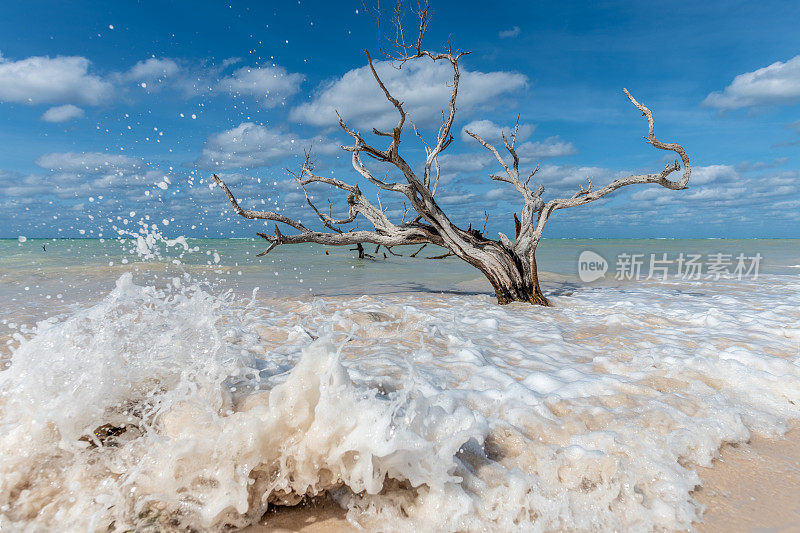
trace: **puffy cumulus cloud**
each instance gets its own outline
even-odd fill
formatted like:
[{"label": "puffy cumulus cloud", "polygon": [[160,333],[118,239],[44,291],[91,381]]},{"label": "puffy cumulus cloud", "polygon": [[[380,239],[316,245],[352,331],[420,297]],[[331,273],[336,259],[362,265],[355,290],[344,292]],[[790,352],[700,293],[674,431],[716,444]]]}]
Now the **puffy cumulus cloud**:
[{"label": "puffy cumulus cloud", "polygon": [[297,93],[304,78],[303,74],[295,73],[289,73],[285,68],[278,66],[268,66],[264,67],[243,67],[219,81],[218,88],[230,94],[252,96],[258,98],[265,107],[273,107],[284,102],[290,97]]},{"label": "puffy cumulus cloud", "polygon": [[[378,86],[368,66],[364,66],[347,72],[340,78],[322,86],[310,102],[295,107],[289,115],[292,120],[318,126],[329,126],[337,124],[336,110],[351,126],[387,128],[397,123],[397,114]],[[451,90],[447,85],[452,83],[452,70],[448,63],[418,60],[406,63],[401,69],[395,68],[392,63],[383,61],[374,63],[376,70],[392,94],[405,104],[405,109],[410,117],[417,125],[426,126],[435,125],[441,121],[441,110],[447,107]],[[458,100],[459,111],[463,114],[480,107],[494,104],[500,96],[527,86],[527,77],[517,72],[479,72],[462,69]]]},{"label": "puffy cumulus cloud", "polygon": [[150,83],[163,80],[166,78],[177,75],[181,69],[179,65],[174,60],[151,57],[146,60],[138,62],[121,77],[127,81],[134,81],[138,83]]},{"label": "puffy cumulus cloud", "polygon": [[67,104],[65,105],[57,106],[49,108],[41,117],[41,121],[60,123],[85,117],[83,109],[71,104]]},{"label": "puffy cumulus cloud", "polygon": [[161,59],[153,57],[146,60],[137,62],[126,74],[127,78],[133,80],[152,80],[166,77],[174,75],[181,69],[176,62],[170,59]]},{"label": "puffy cumulus cloud", "polygon": [[28,104],[50,103],[54,104],[67,103],[89,105],[97,105],[109,99],[113,93],[113,84],[96,75],[89,73],[90,60],[79,56],[60,56],[52,58],[47,56],[35,56],[16,61],[9,60],[0,55],[0,101]]},{"label": "puffy cumulus cloud", "polygon": [[[504,127],[489,120],[477,120],[469,123],[462,128],[461,135],[462,140],[469,143],[475,143],[476,141],[466,133],[469,131],[478,135],[486,141],[491,143],[502,142],[502,133],[509,137],[513,132],[515,126]],[[520,124],[517,135],[517,142],[524,141],[532,134],[535,129],[535,125],[527,124]]]},{"label": "puffy cumulus cloud", "polygon": [[793,104],[800,100],[800,54],[785,62],[776,62],[766,67],[736,76],[731,84],[722,91],[709,94],[704,101],[705,105],[721,109],[735,109],[744,107],[761,106],[776,104]]},{"label": "puffy cumulus cloud", "polygon": [[253,168],[267,165],[301,152],[312,145],[315,153],[328,154],[338,153],[339,147],[329,140],[321,138],[306,139],[278,128],[271,128],[250,122],[245,122],[234,128],[213,135],[208,138],[196,163],[202,166],[214,168]]},{"label": "puffy cumulus cloud", "polygon": [[485,198],[488,200],[497,200],[502,198],[507,195],[510,190],[511,189],[494,188],[485,193]]},{"label": "puffy cumulus cloud", "polygon": [[194,89],[201,79],[209,75],[217,75],[219,71],[209,68],[207,73],[200,74],[203,70],[202,66],[166,58],[151,57],[147,59],[139,61],[127,71],[113,74],[111,78],[119,87],[134,86],[136,91],[142,91],[148,94],[158,93],[163,89],[171,89],[181,91],[187,96],[194,96],[198,94]]},{"label": "puffy cumulus cloud", "polygon": [[631,195],[631,199],[636,201],[655,202],[661,199],[664,195],[665,191],[660,187],[647,187],[634,192]]},{"label": "puffy cumulus cloud", "polygon": [[705,185],[714,182],[718,183],[723,182],[729,182],[739,177],[737,170],[733,167],[728,165],[711,165],[707,166],[693,167],[689,185]]}]

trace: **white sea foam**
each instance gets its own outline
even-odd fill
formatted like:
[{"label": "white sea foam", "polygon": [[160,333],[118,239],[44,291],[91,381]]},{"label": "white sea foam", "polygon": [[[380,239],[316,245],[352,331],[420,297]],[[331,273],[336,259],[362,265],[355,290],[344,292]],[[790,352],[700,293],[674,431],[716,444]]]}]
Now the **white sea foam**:
[{"label": "white sea foam", "polygon": [[746,441],[752,431],[781,434],[800,411],[800,281],[777,275],[753,282],[631,284],[623,287],[578,288],[554,299],[556,307],[496,306],[487,297],[417,295],[306,300],[244,300],[207,294],[184,279],[163,290],[136,285],[127,274],[101,303],[63,319],[42,323],[14,350],[11,367],[0,375],[0,529],[37,531],[51,528],[96,531],[175,526],[208,530],[253,523],[270,504],[295,505],[301,498],[327,492],[346,509],[352,523],[384,530],[619,530],[686,529],[700,514],[689,493],[700,482],[692,466],[709,464],[722,443]]}]

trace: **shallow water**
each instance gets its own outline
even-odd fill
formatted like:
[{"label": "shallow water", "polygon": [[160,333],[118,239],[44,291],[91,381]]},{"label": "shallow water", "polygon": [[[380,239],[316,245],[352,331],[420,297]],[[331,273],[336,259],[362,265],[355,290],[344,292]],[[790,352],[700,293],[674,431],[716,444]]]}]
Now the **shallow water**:
[{"label": "shallow water", "polygon": [[[148,233],[138,239],[38,239],[0,239],[0,302],[5,303],[7,314],[22,314],[30,320],[40,319],[73,306],[84,306],[99,299],[113,289],[116,279],[129,270],[149,283],[159,284],[173,276],[189,273],[195,282],[203,283],[216,293],[231,289],[246,295],[258,286],[262,294],[280,297],[296,297],[454,291],[487,290],[484,283],[473,283],[479,273],[461,260],[451,257],[440,260],[423,259],[443,253],[441,248],[429,245],[414,258],[410,257],[419,247],[395,247],[396,256],[367,247],[377,260],[356,260],[355,253],[346,248],[299,245],[278,248],[265,257],[256,257],[264,248],[262,239],[191,239],[155,242],[142,242]],[[703,255],[704,259],[715,253],[752,256],[762,255],[759,272],[763,274],[800,275],[800,240],[779,239],[726,240],[706,239],[684,240],[591,240],[545,239],[540,245],[536,255],[539,269],[559,281],[578,282],[578,259],[581,252],[588,250],[599,254],[609,262],[608,281],[614,281],[617,258],[623,253],[643,255],[642,278],[646,278],[650,256],[676,258],[679,253]],[[670,277],[676,273],[675,262],[669,266]]]},{"label": "shallow water", "polygon": [[[180,527],[208,530],[255,523],[270,504],[289,505],[326,491],[344,508],[351,523],[384,530],[621,530],[686,529],[700,514],[689,493],[700,481],[693,466],[708,465],[723,443],[747,441],[751,433],[780,434],[800,415],[800,277],[789,272],[797,250],[785,242],[763,253],[774,269],[754,280],[576,282],[574,261],[586,243],[555,243],[551,249],[547,289],[555,307],[497,306],[471,272],[455,262],[361,262],[339,251],[328,265],[306,250],[273,258],[277,263],[230,259],[261,244],[244,240],[229,249],[217,242],[221,259],[208,266],[203,242],[178,265],[166,260],[124,264],[93,252],[59,275],[70,256],[30,269],[40,277],[36,290],[19,287],[26,265],[2,263],[5,295],[30,295],[28,306],[9,300],[25,323],[48,314],[47,302],[64,302],[32,330],[7,321],[11,366],[0,374],[0,529],[37,531],[52,528],[96,531]],[[769,242],[705,242],[706,249],[767,250]],[[589,243],[603,255],[643,242]],[[665,241],[677,250],[701,244]],[[648,241],[651,250],[660,251],[661,241]]]}]

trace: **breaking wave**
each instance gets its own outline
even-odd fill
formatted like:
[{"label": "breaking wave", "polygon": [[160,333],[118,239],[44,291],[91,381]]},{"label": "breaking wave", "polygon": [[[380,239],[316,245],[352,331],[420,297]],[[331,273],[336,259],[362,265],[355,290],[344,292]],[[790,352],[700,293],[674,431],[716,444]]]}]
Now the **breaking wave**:
[{"label": "breaking wave", "polygon": [[752,431],[781,434],[800,411],[800,282],[790,277],[719,285],[643,284],[629,287],[579,288],[555,299],[554,309],[494,305],[484,296],[416,295],[298,300],[213,295],[178,277],[165,289],[138,285],[125,273],[108,296],[90,308],[41,323],[27,336],[18,333],[9,368],[0,374],[0,528],[13,530],[74,529],[92,531],[188,528],[216,531],[256,523],[270,505],[294,505],[306,498],[326,493],[345,509],[352,524],[384,530],[608,530],[686,529],[700,516],[690,492],[701,482],[692,467],[711,463],[722,444],[746,441]]}]

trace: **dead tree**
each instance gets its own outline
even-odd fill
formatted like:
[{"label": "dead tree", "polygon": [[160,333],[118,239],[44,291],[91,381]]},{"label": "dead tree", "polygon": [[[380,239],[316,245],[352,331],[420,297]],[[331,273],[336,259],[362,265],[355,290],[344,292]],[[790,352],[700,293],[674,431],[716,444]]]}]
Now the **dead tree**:
[{"label": "dead tree", "polygon": [[[464,230],[452,222],[435,200],[440,174],[438,157],[453,142],[452,128],[455,120],[460,77],[460,59],[468,53],[448,46],[444,52],[432,52],[423,48],[423,39],[429,20],[428,4],[424,3],[418,13],[419,25],[413,44],[408,44],[402,28],[400,9],[395,10],[396,39],[394,43],[397,54],[382,52],[400,68],[409,60],[449,63],[452,73],[450,99],[435,141],[429,144],[413,126],[414,132],[424,145],[426,157],[419,165],[409,163],[400,152],[401,137],[407,122],[407,115],[402,102],[393,96],[379,75],[369,52],[365,50],[367,62],[378,88],[397,112],[397,123],[391,131],[371,130],[374,136],[387,142],[384,149],[366,141],[362,133],[350,127],[337,112],[340,127],[352,138],[352,144],[341,148],[351,154],[352,166],[358,175],[381,190],[403,195],[417,214],[415,218],[394,224],[382,210],[367,199],[357,184],[316,174],[308,155],[300,171],[291,173],[306,193],[307,204],[314,210],[325,230],[314,230],[296,220],[275,212],[244,210],[224,182],[214,174],[215,183],[222,188],[236,213],[248,219],[258,219],[276,222],[273,235],[257,233],[270,243],[262,256],[282,244],[313,243],[337,246],[369,243],[386,247],[434,244],[450,250],[445,256],[454,255],[481,271],[493,287],[498,303],[525,302],[541,305],[550,305],[539,285],[535,253],[548,220],[556,210],[584,205],[604,197],[622,187],[634,184],[654,184],[675,190],[685,189],[691,174],[690,161],[683,147],[674,143],[664,143],[656,138],[652,112],[624,89],[626,96],[646,117],[649,130],[645,141],[657,149],[675,152],[680,158],[660,172],[622,177],[601,188],[582,187],[570,197],[542,200],[544,187],[531,188],[529,184],[539,167],[522,179],[519,167],[520,159],[515,148],[518,126],[507,136],[501,136],[509,161],[492,145],[473,132],[466,132],[495,156],[503,172],[489,175],[492,180],[506,182],[517,190],[524,202],[520,218],[515,220],[516,238],[514,242],[501,232],[498,240],[489,239],[475,229]],[[314,183],[321,183],[347,193],[348,215],[339,219],[318,209],[305,188]],[[364,164],[364,157],[396,168],[403,177],[403,181],[391,182],[376,177],[376,173]],[[372,230],[357,229],[351,226],[361,216],[373,226]],[[281,233],[277,222],[291,227],[296,233],[288,235]],[[675,181],[668,179],[671,174],[681,169],[682,161],[683,175]]]}]

